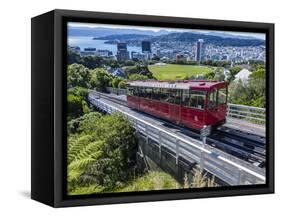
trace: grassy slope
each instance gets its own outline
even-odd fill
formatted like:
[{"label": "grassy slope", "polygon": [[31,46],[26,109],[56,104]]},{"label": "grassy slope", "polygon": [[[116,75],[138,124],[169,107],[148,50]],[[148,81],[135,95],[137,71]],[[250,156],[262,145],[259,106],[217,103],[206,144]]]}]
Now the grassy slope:
[{"label": "grassy slope", "polygon": [[144,191],[153,190],[177,189],[181,187],[179,183],[173,178],[168,174],[164,172],[159,172],[151,171],[140,177],[135,179],[133,182],[129,183],[125,186],[124,187],[117,190],[119,192]]},{"label": "grassy slope", "polygon": [[211,67],[192,65],[183,65],[171,64],[167,64],[165,65],[149,65],[149,69],[158,80],[172,80],[183,79],[187,76],[191,77],[190,76],[198,74],[205,74],[211,71],[212,69]]},{"label": "grassy slope", "polygon": [[81,195],[86,194],[101,193],[122,192],[142,191],[155,190],[176,189],[181,188],[180,184],[173,178],[168,174],[164,172],[160,172],[150,171],[142,176],[135,179],[127,183],[126,183],[122,186],[116,187],[116,189],[109,190],[105,190],[103,187],[96,185],[93,184],[88,186],[80,187],[77,188],[68,194],[72,195]]}]

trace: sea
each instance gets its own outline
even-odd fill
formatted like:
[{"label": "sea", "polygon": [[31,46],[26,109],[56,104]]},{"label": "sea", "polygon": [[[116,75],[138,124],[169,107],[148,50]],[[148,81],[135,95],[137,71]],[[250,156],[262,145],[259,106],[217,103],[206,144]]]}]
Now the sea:
[{"label": "sea", "polygon": [[[68,38],[68,42],[67,42],[69,46],[79,46],[82,52],[84,49],[85,48],[90,48],[88,47],[99,49],[103,49],[109,50],[113,52],[113,55],[116,55],[117,51],[117,45],[115,44],[104,44],[105,40],[93,40],[93,39],[95,36],[88,37],[90,36],[69,36]],[[133,46],[127,46],[127,50],[131,53],[131,51],[140,52],[141,52],[141,47]]]}]

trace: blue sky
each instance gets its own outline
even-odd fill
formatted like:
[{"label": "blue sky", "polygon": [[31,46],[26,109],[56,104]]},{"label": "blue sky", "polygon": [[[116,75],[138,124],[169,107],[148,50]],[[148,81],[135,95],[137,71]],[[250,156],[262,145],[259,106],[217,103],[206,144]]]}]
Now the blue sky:
[{"label": "blue sky", "polygon": [[254,33],[240,32],[224,31],[204,30],[186,29],[168,28],[151,27],[143,26],[138,26],[120,25],[116,25],[102,24],[82,23],[76,23],[72,22],[67,24],[70,26],[81,27],[88,27],[92,28],[101,27],[109,28],[128,29],[148,30],[156,31],[155,32],[162,30],[170,31],[187,32],[193,32],[206,33],[211,32],[226,33],[234,35],[245,36],[250,37],[254,37],[258,39],[262,39],[265,40],[265,34],[259,33]]}]

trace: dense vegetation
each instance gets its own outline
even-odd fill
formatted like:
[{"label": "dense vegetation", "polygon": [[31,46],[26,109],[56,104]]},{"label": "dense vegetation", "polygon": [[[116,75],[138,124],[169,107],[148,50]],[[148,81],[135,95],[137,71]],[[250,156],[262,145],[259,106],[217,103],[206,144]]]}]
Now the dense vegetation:
[{"label": "dense vegetation", "polygon": [[80,192],[80,190],[88,187],[95,188],[95,192],[108,191],[128,180],[135,172],[136,158],[137,142],[134,129],[131,125],[128,120],[124,118],[121,114],[115,113],[111,115],[102,115],[96,112],[91,112],[68,122],[68,190],[70,194]]},{"label": "dense vegetation", "polygon": [[253,67],[253,71],[249,78],[247,82],[244,82],[241,80],[232,81],[229,86],[229,101],[236,104],[240,104],[253,106],[258,107],[265,107],[266,105],[266,73],[265,66],[263,65],[254,65]]}]

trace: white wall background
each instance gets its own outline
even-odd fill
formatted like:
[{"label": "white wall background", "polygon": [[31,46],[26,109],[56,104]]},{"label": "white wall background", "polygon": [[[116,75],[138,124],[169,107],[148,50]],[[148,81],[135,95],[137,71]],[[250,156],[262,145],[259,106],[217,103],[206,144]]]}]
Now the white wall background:
[{"label": "white wall background", "polygon": [[[1,11],[0,16],[0,56],[0,90],[1,95],[0,102],[0,182],[0,216],[69,216],[119,216],[229,216],[277,216],[280,212],[280,184],[280,146],[281,136],[280,132],[281,122],[281,102],[278,96],[281,91],[281,71],[279,62],[280,58],[280,39],[281,35],[280,24],[280,7],[277,0],[257,0],[253,1],[239,0],[228,1],[224,0],[204,0],[196,1],[180,0],[164,1],[140,0],[136,1],[130,0],[50,0],[41,1],[31,0],[16,1],[12,0],[6,1],[2,0],[0,4]],[[60,209],[53,209],[29,199],[30,193],[30,93],[30,18],[55,8],[66,9],[113,12],[130,13],[187,17],[266,22],[276,23],[276,84],[276,111],[280,111],[276,115],[276,195],[245,196],[222,198],[174,201],[131,204]]]}]

